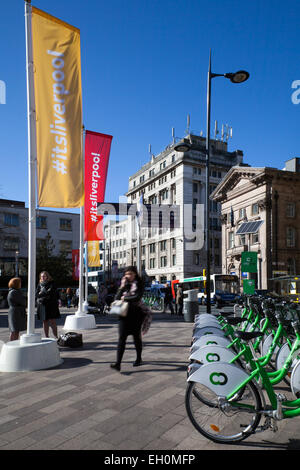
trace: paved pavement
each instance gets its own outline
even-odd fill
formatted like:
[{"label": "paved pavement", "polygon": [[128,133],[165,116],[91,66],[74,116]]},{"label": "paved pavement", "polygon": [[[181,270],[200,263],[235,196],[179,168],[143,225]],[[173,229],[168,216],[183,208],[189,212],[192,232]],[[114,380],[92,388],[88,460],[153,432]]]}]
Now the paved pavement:
[{"label": "paved pavement", "polygon": [[[63,363],[57,368],[32,372],[0,373],[0,450],[125,450],[178,451],[221,450],[279,450],[300,449],[298,434],[300,417],[279,422],[279,431],[275,434],[271,431],[257,434],[238,445],[221,445],[208,441],[195,430],[187,416],[184,403],[186,384],[186,370],[193,324],[184,322],[182,317],[167,314],[155,313],[150,331],[144,338],[143,367],[131,367],[135,357],[134,346],[130,338],[125,353],[121,374],[108,367],[115,360],[117,339],[117,322],[115,318],[96,316],[97,329],[83,331],[84,346],[79,349],[59,348]],[[0,311],[0,341],[8,341],[7,312]],[[67,315],[75,310],[62,310],[59,329],[61,333]],[[36,331],[41,331],[41,324],[36,322]]]}]

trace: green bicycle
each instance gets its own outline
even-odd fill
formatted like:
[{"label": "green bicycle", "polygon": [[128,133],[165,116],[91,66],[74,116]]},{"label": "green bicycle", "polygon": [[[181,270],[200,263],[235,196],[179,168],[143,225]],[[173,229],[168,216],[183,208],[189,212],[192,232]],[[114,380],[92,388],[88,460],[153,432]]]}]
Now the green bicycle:
[{"label": "green bicycle", "polygon": [[[188,386],[186,392],[185,403],[188,416],[194,426],[202,435],[217,443],[238,443],[257,431],[261,418],[265,417],[265,423],[259,428],[260,432],[270,428],[277,431],[277,421],[283,419],[300,415],[300,361],[297,361],[293,368],[291,378],[291,388],[296,400],[288,400],[281,394],[276,394],[273,386],[281,380],[287,373],[300,349],[300,321],[292,322],[296,337],[291,350],[285,362],[284,367],[273,376],[269,374],[261,362],[256,356],[251,342],[259,336],[262,332],[236,332],[245,347],[244,360],[250,364],[249,371],[231,363],[219,362],[215,361],[201,366],[188,377]],[[269,405],[265,402],[264,390],[269,400]]]}]

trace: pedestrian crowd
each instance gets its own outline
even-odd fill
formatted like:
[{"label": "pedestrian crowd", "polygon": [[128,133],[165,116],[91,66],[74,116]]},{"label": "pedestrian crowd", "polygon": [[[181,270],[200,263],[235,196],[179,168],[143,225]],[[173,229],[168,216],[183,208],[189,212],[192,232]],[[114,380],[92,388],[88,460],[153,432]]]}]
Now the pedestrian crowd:
[{"label": "pedestrian crowd", "polygon": [[[144,284],[135,266],[129,266],[125,270],[119,286],[112,282],[101,284],[98,290],[98,305],[101,311],[117,303],[123,305],[125,314],[119,316],[118,329],[118,339],[116,355],[116,362],[110,365],[114,369],[120,372],[128,336],[132,334],[136,352],[136,359],[132,365],[137,367],[142,365],[142,337],[149,330],[152,319],[152,313],[148,306],[143,302]],[[79,290],[70,288],[58,290],[50,274],[46,271],[42,271],[39,275],[39,280],[35,295],[37,311],[37,318],[42,322],[45,336],[47,339],[51,329],[54,336],[58,340],[57,320],[61,318],[60,307],[78,306]],[[7,298],[8,306],[8,323],[10,334],[10,341],[18,340],[20,333],[27,329],[26,299],[21,290],[21,278],[15,277],[10,280],[8,285],[9,289]],[[166,282],[164,292],[164,312],[169,307],[171,315],[174,315],[173,296],[170,286]],[[175,313],[182,316],[183,304],[183,292],[180,286],[176,288],[175,303]]]}]

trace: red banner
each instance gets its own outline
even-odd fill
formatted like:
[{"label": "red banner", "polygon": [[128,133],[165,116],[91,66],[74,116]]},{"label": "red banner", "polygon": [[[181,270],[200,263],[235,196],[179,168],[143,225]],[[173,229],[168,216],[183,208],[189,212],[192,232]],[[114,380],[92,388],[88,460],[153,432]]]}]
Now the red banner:
[{"label": "red banner", "polygon": [[97,215],[97,207],[98,203],[104,202],[105,188],[111,143],[113,136],[102,134],[90,131],[86,131],[85,140],[85,198],[84,211],[85,215],[84,234],[84,240],[87,241],[104,240],[102,217]]},{"label": "red banner", "polygon": [[79,249],[76,249],[72,250],[72,266],[73,270],[72,275],[73,280],[79,280]]}]

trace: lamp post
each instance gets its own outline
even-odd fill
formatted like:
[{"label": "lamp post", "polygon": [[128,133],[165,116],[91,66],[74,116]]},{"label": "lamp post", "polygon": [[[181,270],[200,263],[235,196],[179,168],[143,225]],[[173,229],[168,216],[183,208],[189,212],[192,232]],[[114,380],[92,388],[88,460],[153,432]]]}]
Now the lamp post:
[{"label": "lamp post", "polygon": [[[207,313],[211,313],[211,300],[210,293],[211,295],[210,276],[210,217],[209,219],[210,212],[209,207],[210,197],[209,199],[210,191],[209,187],[210,183],[210,142],[211,98],[211,79],[217,77],[224,77],[229,79],[233,83],[241,83],[245,81],[249,78],[249,73],[243,70],[233,73],[217,74],[211,72],[211,51],[210,49],[209,58],[209,62],[207,82],[207,106],[206,139],[206,206],[205,229],[206,266],[206,301]],[[175,146],[174,149],[178,151],[185,152],[191,149],[192,145],[186,141]]]},{"label": "lamp post", "polygon": [[19,253],[18,249],[15,253],[15,276],[18,277],[19,277]]}]

